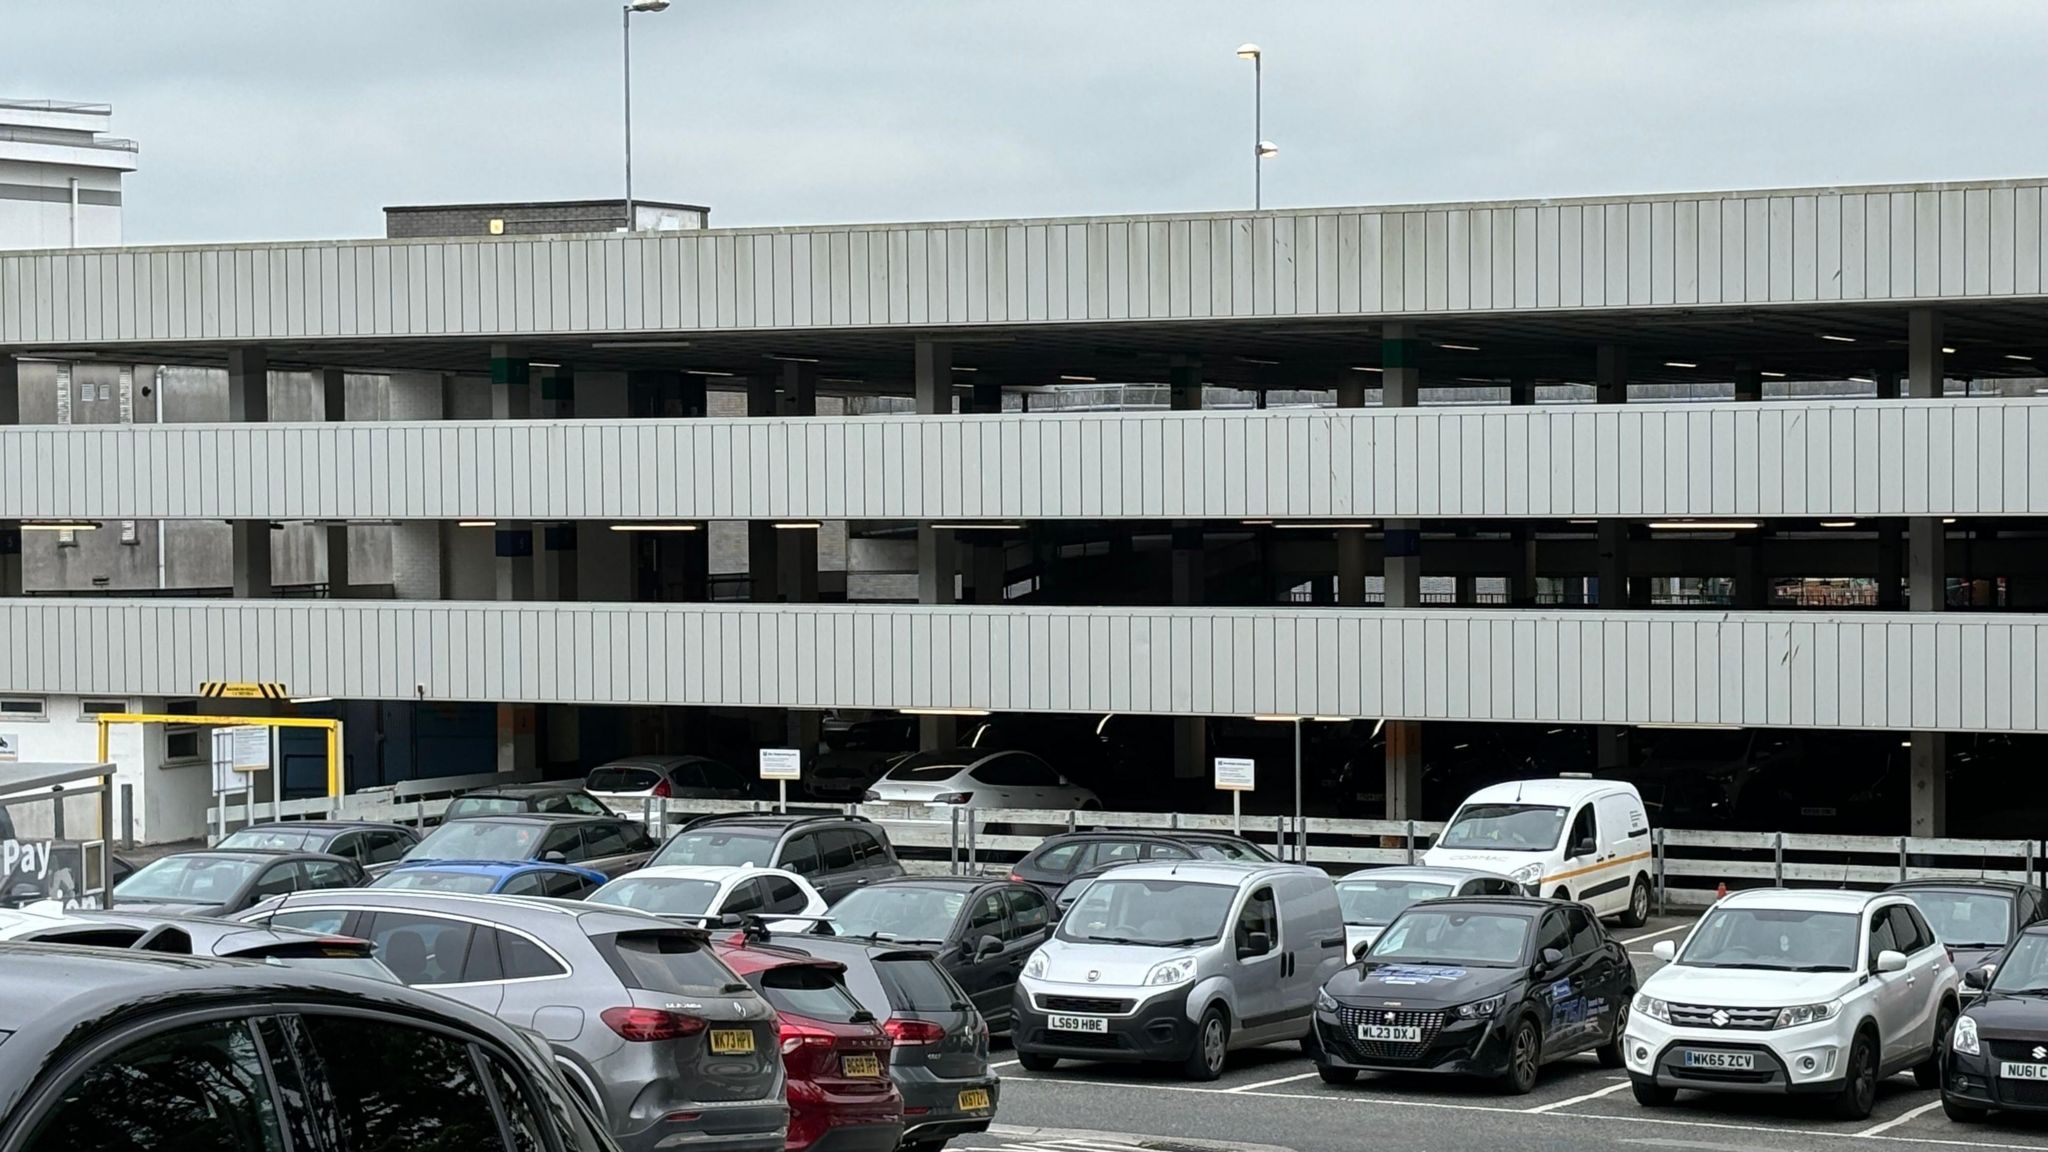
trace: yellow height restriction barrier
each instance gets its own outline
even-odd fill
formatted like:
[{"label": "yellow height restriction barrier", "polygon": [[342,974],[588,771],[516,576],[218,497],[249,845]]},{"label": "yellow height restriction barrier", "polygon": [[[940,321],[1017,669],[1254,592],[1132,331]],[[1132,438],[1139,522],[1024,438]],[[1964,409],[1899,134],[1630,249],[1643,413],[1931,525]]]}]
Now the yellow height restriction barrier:
[{"label": "yellow height restriction barrier", "polygon": [[[108,762],[110,726],[114,724],[167,724],[213,726],[249,726],[275,728],[308,728],[325,730],[327,777],[327,792],[330,799],[339,799],[342,794],[342,780],[340,746],[341,721],[323,718],[185,715],[134,714],[101,714],[96,717],[98,729],[98,758],[103,763]],[[281,770],[280,766],[272,765],[272,772]]]}]

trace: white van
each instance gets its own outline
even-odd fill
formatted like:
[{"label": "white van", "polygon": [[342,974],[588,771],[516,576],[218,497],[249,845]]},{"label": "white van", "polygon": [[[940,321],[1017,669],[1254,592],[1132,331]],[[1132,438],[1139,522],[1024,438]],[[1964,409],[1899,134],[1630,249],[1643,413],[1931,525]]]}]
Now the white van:
[{"label": "white van", "polygon": [[1646,809],[1633,784],[1569,777],[1509,782],[1482,789],[1465,800],[1422,859],[1429,865],[1483,869],[1518,881],[1530,895],[1577,900],[1631,928],[1643,925],[1649,915],[1652,847]]}]

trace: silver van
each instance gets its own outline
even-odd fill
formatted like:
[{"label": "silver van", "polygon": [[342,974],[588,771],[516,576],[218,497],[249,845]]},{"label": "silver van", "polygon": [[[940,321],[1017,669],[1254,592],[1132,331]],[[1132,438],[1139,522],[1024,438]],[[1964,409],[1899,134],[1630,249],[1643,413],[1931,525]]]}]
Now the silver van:
[{"label": "silver van", "polygon": [[1061,1059],[1178,1063],[1189,1078],[1211,1081],[1221,1074],[1228,1051],[1278,1042],[1306,1041],[1319,987],[1346,964],[1344,924],[1333,882],[1319,870],[1298,865],[1196,861],[1123,865],[1095,880],[1062,919],[1054,935],[1028,959],[1014,994],[1013,1043],[1022,1068],[1049,1071]]}]

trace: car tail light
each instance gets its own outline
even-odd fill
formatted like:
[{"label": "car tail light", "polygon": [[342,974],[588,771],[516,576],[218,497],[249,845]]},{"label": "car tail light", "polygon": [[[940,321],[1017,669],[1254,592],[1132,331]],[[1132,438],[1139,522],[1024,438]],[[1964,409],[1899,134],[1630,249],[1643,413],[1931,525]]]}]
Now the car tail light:
[{"label": "car tail light", "polygon": [[1012,870],[1007,877],[1012,882],[1024,883],[1024,878],[1016,871]]},{"label": "car tail light", "polygon": [[605,1010],[599,1015],[603,1022],[625,1040],[635,1042],[653,1042],[677,1039],[702,1033],[708,1026],[706,1020],[701,1017],[658,1009],[635,1007],[619,1007]]},{"label": "car tail light", "polygon": [[671,794],[670,782],[666,779],[661,779],[655,784],[650,793],[652,797],[663,798],[669,798]]},{"label": "car tail light", "polygon": [[838,1042],[835,1034],[827,1030],[785,1020],[780,1023],[779,1030],[781,1051],[787,1056],[804,1049],[830,1049]]},{"label": "car tail light", "polygon": [[970,802],[973,794],[969,792],[953,792],[938,794],[932,798],[931,803],[953,805],[965,805]]},{"label": "car tail light", "polygon": [[935,1022],[917,1019],[891,1018],[883,1023],[882,1027],[895,1046],[911,1046],[941,1043],[945,1037],[945,1029]]},{"label": "car tail light", "polygon": [[863,798],[864,802],[877,802],[881,800],[880,794],[876,790],[870,789],[864,792]]}]

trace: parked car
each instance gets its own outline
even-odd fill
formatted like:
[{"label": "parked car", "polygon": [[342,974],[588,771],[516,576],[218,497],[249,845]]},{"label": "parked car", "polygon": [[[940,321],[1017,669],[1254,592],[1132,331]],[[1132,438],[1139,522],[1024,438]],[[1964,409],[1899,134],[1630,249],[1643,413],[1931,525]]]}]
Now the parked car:
[{"label": "parked car", "polygon": [[600,801],[623,802],[653,798],[708,799],[745,799],[754,794],[754,782],[730,765],[703,756],[649,756],[618,759],[589,770],[583,787]]},{"label": "parked car", "polygon": [[112,891],[108,907],[139,909],[165,915],[229,916],[268,898],[294,892],[359,886],[365,878],[360,867],[353,861],[322,853],[216,849],[175,853],[146,864]]},{"label": "parked car", "polygon": [[1272,855],[1252,842],[1228,833],[1087,831],[1050,836],[1011,867],[1010,879],[1036,884],[1049,896],[1056,896],[1065,885],[1080,874],[1118,864],[1157,859],[1208,859],[1234,861],[1273,862]]},{"label": "parked car", "polygon": [[843,963],[744,940],[719,942],[719,955],[772,1005],[777,1018],[789,1109],[787,1152],[829,1148],[834,1152],[892,1152],[904,1134],[904,1100],[887,1070],[894,1043],[873,1014],[845,988]]},{"label": "parked car", "polygon": [[1099,809],[1100,803],[1094,792],[1071,783],[1046,762],[1030,752],[964,748],[918,752],[897,762],[865,794],[866,801],[918,806],[946,806],[985,809]]},{"label": "parked car", "polygon": [[1651,826],[1640,796],[1631,784],[1577,776],[1508,782],[1480,789],[1464,801],[1423,858],[1423,864],[1470,868],[1504,875],[1522,884],[1529,894],[1577,900],[1631,928],[1646,923],[1650,907]]},{"label": "parked car", "polygon": [[406,1147],[417,1133],[433,1132],[436,1145],[474,1152],[519,1152],[558,1147],[565,1152],[607,1152],[611,1147],[567,1098],[562,1082],[531,1042],[490,1014],[436,995],[333,973],[147,952],[64,946],[3,944],[0,955],[0,1145],[37,1149],[237,1149],[285,1147],[285,1133],[325,1132],[355,1149]]},{"label": "parked car", "polygon": [[612,878],[645,864],[657,846],[640,823],[615,816],[594,817],[559,813],[477,817],[448,822],[430,833],[404,857],[404,863],[461,861],[538,862],[576,865]]},{"label": "parked car", "polygon": [[363,821],[295,821],[258,824],[239,829],[225,837],[213,847],[226,850],[249,849],[327,853],[356,862],[370,876],[380,875],[403,857],[420,840],[420,832],[406,825]]},{"label": "parked car", "polygon": [[787,1120],[773,1011],[713,953],[704,932],[633,910],[543,899],[406,890],[356,889],[269,903],[244,914],[244,920],[366,938],[400,981],[456,1000],[543,1036],[562,1075],[625,1149],[636,1152],[704,1139],[718,1147],[780,1152]]},{"label": "parked car", "polygon": [[2015,881],[1958,879],[1914,879],[1891,885],[1888,890],[1910,898],[1951,955],[1959,971],[1967,972],[1990,961],[2026,927],[2048,918],[2048,892],[2037,886]]},{"label": "parked car", "polygon": [[[806,932],[827,909],[826,901],[805,879],[789,871],[742,866],[650,866],[612,880],[588,898],[594,903],[633,908],[654,914],[714,921],[728,915],[763,917],[770,932]],[[776,914],[806,918],[794,920],[776,920]]]},{"label": "parked car", "polygon": [[989,1027],[962,989],[927,950],[903,948],[884,943],[809,935],[777,939],[782,946],[845,965],[845,986],[879,1021],[892,1042],[889,1072],[904,1100],[906,1126],[900,1147],[903,1152],[935,1152],[952,1138],[986,1131],[999,1104],[1000,1081],[989,1065]]},{"label": "parked car", "polygon": [[829,905],[860,886],[905,874],[881,825],[860,816],[740,813],[698,818],[670,837],[647,863],[662,866],[749,866],[787,870],[807,879]]},{"label": "parked car", "polygon": [[827,749],[821,750],[805,772],[803,786],[809,796],[825,800],[856,802],[862,799],[866,790],[895,763],[918,749],[917,717],[892,716],[849,723],[837,734],[826,732]]},{"label": "parked car", "polygon": [[1343,924],[1334,885],[1320,870],[1298,865],[1170,861],[1125,865],[1097,879],[1026,964],[1013,999],[1013,1042],[1020,1065],[1030,1071],[1049,1071],[1062,1059],[1175,1062],[1190,1079],[1213,1080],[1222,1073],[1229,1050],[1303,1040],[1311,1033],[1315,1001],[1323,985],[1345,964]]},{"label": "parked car", "polygon": [[1337,881],[1336,888],[1345,923],[1346,955],[1356,959],[1404,909],[1422,901],[1464,896],[1514,896],[1523,894],[1523,886],[1500,875],[1469,869],[1418,865],[1355,870]]},{"label": "parked car", "polygon": [[1321,1079],[1332,1084],[1352,1083],[1360,1070],[1445,1073],[1497,1079],[1508,1093],[1526,1094],[1535,1088],[1542,1065],[1593,1050],[1604,1068],[1622,1067],[1621,1044],[1636,980],[1627,954],[1583,904],[1512,896],[1429,899],[1399,912],[1361,960],[1332,977],[1317,995],[1313,1052]]},{"label": "parked car", "polygon": [[609,881],[604,873],[567,864],[452,860],[403,863],[369,883],[370,888],[425,890],[464,893],[583,899]]},{"label": "parked car", "polygon": [[65,912],[0,912],[0,940],[142,950],[161,953],[252,960],[352,975],[395,983],[396,979],[375,957],[371,943],[346,937],[259,926],[226,919],[158,915],[130,910],[79,909]]},{"label": "parked car", "polygon": [[1941,1093],[1944,1111],[1951,1120],[1964,1123],[1979,1122],[1994,1110],[2041,1112],[2048,1109],[2048,1019],[2048,924],[2036,923],[2023,927],[1995,959],[1963,971],[1963,994],[1970,998],[1946,1043],[1947,1066]]},{"label": "parked car", "polygon": [[1911,900],[1893,893],[1768,889],[1737,892],[1716,903],[1679,947],[1666,939],[1652,948],[1668,964],[1645,980],[1628,1020],[1624,1053],[1635,1096],[1644,1106],[1669,1106],[1680,1090],[1823,1095],[1842,1118],[1863,1119],[1873,1109],[1878,1081],[1910,1068],[1922,1088],[1939,1087],[1944,1046],[1958,1017],[1959,977],[1944,947]]},{"label": "parked car", "polygon": [[910,876],[878,882],[852,893],[832,908],[824,923],[831,935],[898,945],[928,946],[951,977],[967,992],[976,1009],[996,1032],[1009,1029],[1015,985],[1028,958],[1048,937],[1052,920],[1045,895],[1036,886],[989,876]]},{"label": "parked car", "polygon": [[476,817],[533,813],[548,814],[561,813],[596,816],[612,816],[611,810],[586,792],[581,781],[556,781],[501,785],[473,790],[451,799],[442,816],[444,822]]}]

